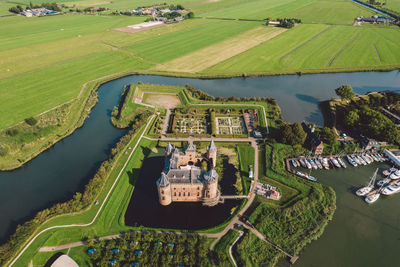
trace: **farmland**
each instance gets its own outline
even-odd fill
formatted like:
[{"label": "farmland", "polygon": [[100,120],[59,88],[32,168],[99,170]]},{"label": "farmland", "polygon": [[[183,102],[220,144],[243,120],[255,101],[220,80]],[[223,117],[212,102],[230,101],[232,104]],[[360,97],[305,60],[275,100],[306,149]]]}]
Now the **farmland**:
[{"label": "farmland", "polygon": [[[134,16],[114,16],[106,12],[102,15],[69,14],[56,16],[26,18],[21,16],[1,17],[0,36],[0,111],[3,116],[0,122],[0,130],[11,128],[32,116],[39,118],[45,113],[66,103],[75,103],[70,109],[76,112],[64,112],[64,125],[36,133],[29,129],[29,141],[35,133],[42,138],[36,143],[2,141],[15,158],[25,161],[43,150],[50,135],[58,137],[46,145],[49,146],[73,130],[71,121],[77,121],[78,109],[95,86],[85,87],[88,82],[101,78],[133,73],[163,74],[177,76],[205,76],[209,77],[268,74],[393,69],[400,65],[400,51],[398,47],[400,36],[398,29],[381,27],[352,27],[354,18],[361,15],[374,15],[371,11],[347,1],[290,0],[280,1],[246,1],[242,0],[198,1],[182,1],[172,1],[167,3],[180,3],[194,11],[198,18],[132,34],[118,32],[113,29],[143,22],[147,18]],[[134,6],[128,1],[88,1],[62,1],[79,7],[94,6],[103,6],[118,10],[153,4],[152,0],[137,1]],[[300,18],[304,23],[293,28],[266,27],[262,20],[266,17],[293,17]],[[5,13],[10,3],[0,2],[0,6]],[[29,147],[29,151],[20,151],[20,146]],[[2,133],[4,140],[13,139]],[[259,21],[235,20],[245,18]],[[227,20],[217,18],[232,18]],[[34,4],[43,2],[38,0]]]}]

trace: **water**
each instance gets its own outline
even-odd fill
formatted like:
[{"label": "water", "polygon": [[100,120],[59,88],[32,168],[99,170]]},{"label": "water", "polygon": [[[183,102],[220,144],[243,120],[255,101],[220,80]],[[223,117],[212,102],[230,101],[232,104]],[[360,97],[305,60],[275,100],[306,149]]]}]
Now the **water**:
[{"label": "water", "polygon": [[[396,256],[400,247],[400,212],[398,205],[400,198],[400,194],[389,196],[381,195],[377,202],[370,204],[365,203],[363,198],[357,197],[354,193],[359,187],[366,185],[376,168],[380,168],[377,180],[381,178],[380,172],[389,166],[383,163],[374,163],[370,165],[354,168],[340,169],[325,171],[317,171],[313,172],[320,182],[335,189],[337,200],[337,208],[333,219],[328,225],[322,237],[308,245],[301,254],[295,265],[300,267],[319,266],[329,267],[338,266],[399,266]],[[290,266],[286,260],[282,260],[278,266]]]},{"label": "water", "polygon": [[[161,206],[159,203],[156,185],[156,181],[159,177],[164,165],[163,149],[160,149],[160,153],[152,155],[144,161],[143,165],[140,171],[140,175],[135,185],[135,189],[125,215],[125,224],[132,226],[143,226],[157,228],[194,230],[209,228],[220,224],[227,220],[231,214],[231,209],[240,204],[240,201],[232,200],[228,200],[223,204],[212,207],[206,207],[199,203],[173,203],[167,206]],[[226,168],[224,168],[224,175],[220,183],[222,195],[231,195],[235,193],[233,185],[237,182],[234,173],[234,167],[226,162],[224,162]]]},{"label": "water", "polygon": [[99,90],[99,102],[93,110],[83,127],[31,161],[21,168],[11,172],[0,172],[0,212],[1,216],[0,225],[0,239],[4,240],[9,234],[14,232],[17,224],[31,218],[38,211],[48,207],[53,203],[70,199],[75,191],[82,190],[102,161],[106,159],[109,153],[110,149],[125,132],[111,127],[110,116],[113,106],[118,103],[121,91],[124,85],[141,81],[148,83],[176,85],[190,84],[215,96],[267,96],[276,98],[282,108],[284,118],[290,122],[306,120],[322,125],[323,121],[318,106],[319,101],[328,99],[334,95],[334,89],[343,84],[348,84],[352,85],[356,93],[364,93],[369,91],[400,90],[400,76],[398,71],[391,72],[370,72],[303,75],[304,76],[288,75],[250,78],[245,79],[239,78],[211,80],[138,75],[125,77],[105,84]]}]

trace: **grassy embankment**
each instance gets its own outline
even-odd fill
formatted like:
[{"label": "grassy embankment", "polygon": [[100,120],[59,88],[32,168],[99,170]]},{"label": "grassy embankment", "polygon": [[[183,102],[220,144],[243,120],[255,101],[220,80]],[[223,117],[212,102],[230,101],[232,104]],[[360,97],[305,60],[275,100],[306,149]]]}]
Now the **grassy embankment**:
[{"label": "grassy embankment", "polygon": [[231,259],[229,255],[229,248],[239,235],[239,232],[238,232],[234,230],[229,230],[218,242],[215,246],[214,249],[214,253],[217,255],[216,258],[218,266],[233,266],[232,260]]},{"label": "grassy embankment", "polygon": [[[247,213],[249,219],[261,233],[262,233],[271,241],[293,255],[297,255],[307,244],[321,236],[327,223],[332,219],[335,208],[335,192],[330,188],[317,183],[312,183],[289,174],[284,169],[284,158],[294,153],[293,149],[289,146],[278,144],[267,144],[265,146],[266,177],[270,178],[265,181],[272,184],[280,183],[279,187],[284,195],[290,195],[285,200],[281,199],[280,203],[272,203],[258,196],[250,208]],[[271,247],[250,233],[246,233],[243,238],[239,242],[237,248],[239,252],[239,264],[249,265],[258,265],[264,262],[268,262],[268,266],[274,266],[280,257],[284,256],[275,249]],[[265,252],[260,254],[260,250]]]}]

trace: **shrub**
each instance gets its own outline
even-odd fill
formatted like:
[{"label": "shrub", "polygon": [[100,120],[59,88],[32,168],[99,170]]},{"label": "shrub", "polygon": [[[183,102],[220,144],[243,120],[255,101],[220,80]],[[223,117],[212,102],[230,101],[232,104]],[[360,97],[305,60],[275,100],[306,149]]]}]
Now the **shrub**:
[{"label": "shrub", "polygon": [[2,157],[6,156],[8,151],[7,152],[7,148],[0,144],[0,157]]},{"label": "shrub", "polygon": [[16,129],[8,129],[7,131],[6,129],[6,134],[10,136],[15,136],[20,132]]},{"label": "shrub", "polygon": [[25,119],[25,121],[28,125],[32,126],[36,125],[38,121],[36,121],[38,120],[32,117],[29,118]]}]

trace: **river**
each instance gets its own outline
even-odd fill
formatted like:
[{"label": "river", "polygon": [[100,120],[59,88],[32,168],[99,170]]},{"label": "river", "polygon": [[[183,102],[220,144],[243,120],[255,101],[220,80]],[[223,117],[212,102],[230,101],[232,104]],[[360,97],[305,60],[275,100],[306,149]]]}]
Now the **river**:
[{"label": "river", "polygon": [[[400,90],[400,74],[398,70],[389,72],[369,72],[325,74],[268,76],[264,77],[220,79],[198,79],[137,75],[129,76],[112,81],[103,85],[99,89],[99,102],[81,128],[71,135],[17,170],[6,172],[0,172],[0,214],[2,214],[0,222],[0,238],[4,241],[7,236],[15,231],[16,225],[22,223],[33,216],[38,211],[48,207],[53,203],[70,199],[75,191],[82,190],[102,161],[106,159],[111,148],[126,131],[113,128],[110,122],[110,115],[113,107],[118,103],[123,86],[132,83],[141,82],[158,84],[181,85],[189,84],[205,91],[215,96],[266,96],[276,98],[282,109],[285,120],[293,122],[305,120],[321,125],[323,121],[318,105],[319,101],[328,99],[334,96],[334,89],[343,84],[348,84],[352,85],[356,93],[364,93],[369,91]],[[338,214],[335,218],[340,216],[340,207],[338,204]]]}]

